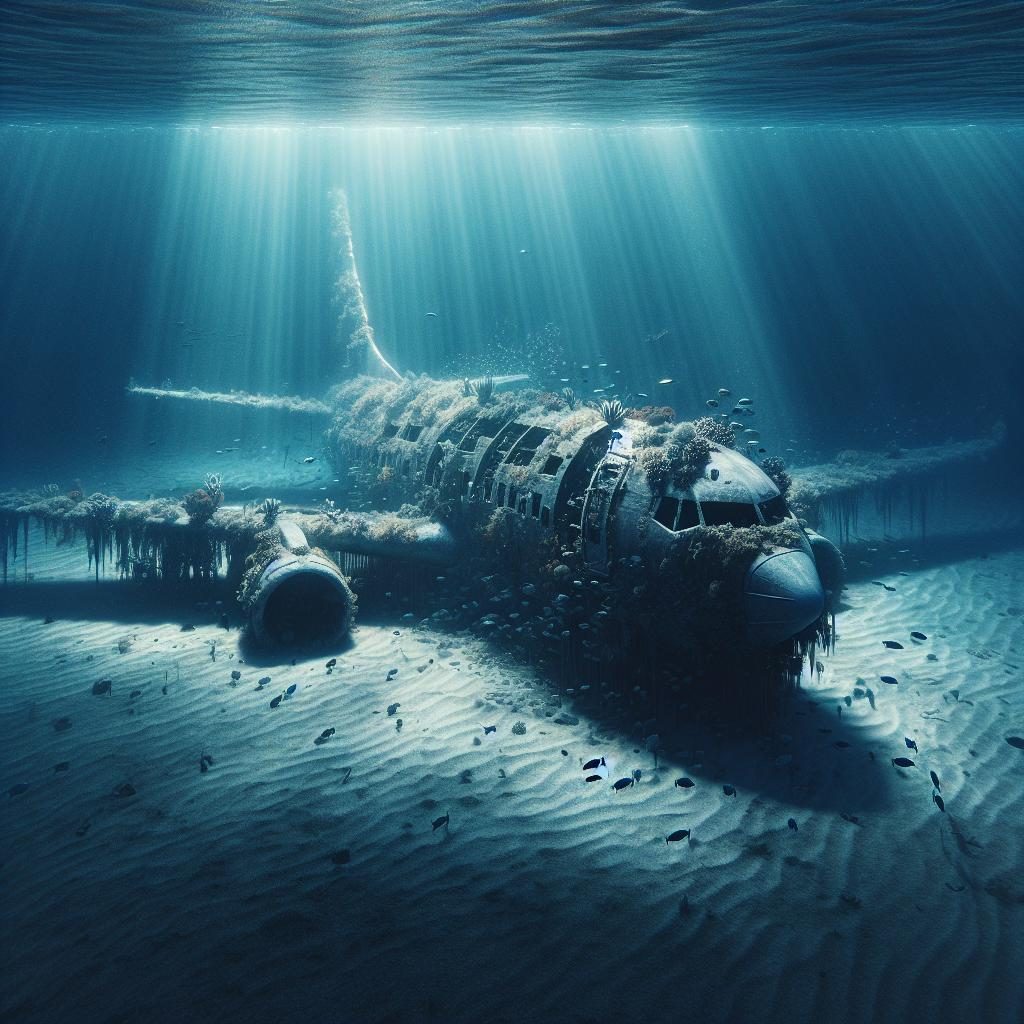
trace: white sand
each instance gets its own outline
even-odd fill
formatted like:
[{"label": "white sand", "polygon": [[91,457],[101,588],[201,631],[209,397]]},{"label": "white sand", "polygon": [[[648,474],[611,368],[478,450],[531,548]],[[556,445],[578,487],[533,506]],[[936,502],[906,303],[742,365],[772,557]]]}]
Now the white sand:
[{"label": "white sand", "polygon": [[[240,661],[239,638],[185,605],[157,615],[132,595],[96,610],[88,583],[62,588],[59,579],[87,580],[83,550],[44,553],[37,534],[30,552],[33,588],[0,590],[0,759],[4,964],[0,1016],[6,1021],[671,1021],[1016,1021],[1024,999],[1024,754],[1004,740],[1024,733],[1024,550],[879,576],[895,593],[866,581],[851,585],[837,652],[769,736],[758,742],[695,726],[671,740],[660,772],[634,741],[576,708],[581,724],[561,727],[545,716],[551,688],[481,642],[395,622],[362,623],[329,676],[325,655],[291,664]],[[584,783],[581,763],[603,753],[613,779],[642,768],[641,784],[616,795],[607,783]],[[873,688],[876,711],[863,698],[836,712],[860,675]],[[929,768],[940,776],[947,814],[932,804]],[[299,690],[274,711],[268,701],[293,681]],[[112,696],[92,696],[90,686],[103,676],[113,680]],[[665,843],[676,828],[692,828],[692,842]],[[451,829],[431,832],[431,820],[448,811]],[[918,767],[898,772],[889,758],[905,755]],[[684,773],[697,783],[691,791],[672,787]],[[312,742],[328,726],[338,730],[322,747]],[[197,766],[204,750],[215,759],[206,775]],[[329,855],[345,848],[351,861],[336,866]],[[137,795],[112,795],[126,781]]]}]

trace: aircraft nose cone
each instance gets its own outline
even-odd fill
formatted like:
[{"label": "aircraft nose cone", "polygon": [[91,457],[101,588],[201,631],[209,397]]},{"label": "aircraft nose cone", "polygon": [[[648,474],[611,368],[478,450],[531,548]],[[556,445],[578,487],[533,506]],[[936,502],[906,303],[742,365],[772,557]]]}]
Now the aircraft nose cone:
[{"label": "aircraft nose cone", "polygon": [[824,593],[814,562],[802,549],[776,550],[755,560],[746,576],[744,587],[744,608],[746,616],[748,640],[760,646],[770,646],[794,636],[818,618],[824,607]]}]

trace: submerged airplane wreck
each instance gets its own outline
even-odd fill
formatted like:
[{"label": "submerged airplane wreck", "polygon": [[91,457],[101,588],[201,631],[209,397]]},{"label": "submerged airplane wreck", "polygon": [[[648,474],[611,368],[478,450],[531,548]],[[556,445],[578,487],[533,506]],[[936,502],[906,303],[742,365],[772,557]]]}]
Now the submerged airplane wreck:
[{"label": "submerged airplane wreck", "polygon": [[343,195],[335,208],[353,336],[373,369],[336,386],[324,400],[130,386],[130,392],[155,397],[286,409],[329,418],[323,446],[340,479],[356,472],[372,512],[347,511],[330,502],[286,509],[275,498],[244,506],[226,504],[223,482],[215,475],[182,499],[130,501],[51,486],[39,492],[0,495],[0,562],[4,576],[33,519],[60,542],[84,536],[97,577],[109,558],[124,578],[179,583],[227,578],[234,586],[258,642],[300,646],[335,643],[350,629],[357,598],[349,574],[355,556],[363,583],[417,574],[428,592],[429,621],[492,635],[529,659],[549,656],[568,673],[627,670],[633,677],[727,675],[731,664],[779,678],[797,678],[805,656],[835,643],[834,615],[845,573],[839,548],[809,527],[831,500],[849,504],[867,486],[893,472],[923,475],[966,453],[936,448],[903,460],[855,459],[791,479],[780,459],[768,457],[759,464],[735,449],[738,435],[722,416],[679,422],[669,407],[625,407],[618,399],[585,405],[568,387],[557,394],[532,388],[524,377],[454,381],[400,376],[377,347],[362,297]]},{"label": "submerged airplane wreck", "polygon": [[336,470],[368,466],[378,513],[363,514],[323,507],[285,512],[272,497],[258,506],[225,506],[222,482],[215,476],[182,500],[122,501],[103,495],[44,493],[0,498],[0,544],[6,561],[33,518],[61,540],[84,534],[97,573],[109,557],[124,578],[210,579],[221,572],[234,581],[256,637],[268,643],[303,644],[333,641],[347,633],[356,599],[340,566],[342,553],[368,556],[382,564],[421,564],[494,592],[477,623],[519,645],[578,646],[582,658],[606,662],[655,650],[677,654],[700,646],[793,651],[831,642],[834,601],[842,585],[842,558],[830,541],[803,528],[786,506],[781,465],[776,479],[734,449],[732,431],[713,418],[674,424],[664,408],[628,410],[616,401],[585,407],[568,388],[561,395],[522,389],[498,391],[494,381],[452,382],[359,376],[335,389],[327,403],[337,411],[324,439]]}]

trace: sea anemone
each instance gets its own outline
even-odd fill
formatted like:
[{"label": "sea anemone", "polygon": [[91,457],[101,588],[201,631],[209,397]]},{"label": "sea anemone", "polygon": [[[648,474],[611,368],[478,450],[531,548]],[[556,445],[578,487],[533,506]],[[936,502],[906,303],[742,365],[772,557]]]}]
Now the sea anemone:
[{"label": "sea anemone", "polygon": [[625,418],[626,412],[625,408],[619,399],[603,400],[597,408],[602,418],[610,428],[615,429],[622,425]]}]

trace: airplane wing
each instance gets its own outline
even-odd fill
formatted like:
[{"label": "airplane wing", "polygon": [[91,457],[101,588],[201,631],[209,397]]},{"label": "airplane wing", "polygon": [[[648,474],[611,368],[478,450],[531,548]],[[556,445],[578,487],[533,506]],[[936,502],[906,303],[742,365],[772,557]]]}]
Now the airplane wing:
[{"label": "airplane wing", "polygon": [[888,452],[842,451],[834,461],[795,469],[790,472],[792,483],[787,500],[795,513],[808,521],[811,527],[817,527],[823,515],[828,514],[840,522],[843,541],[847,539],[860,501],[869,494],[880,495],[886,488],[936,477],[953,466],[986,458],[1004,443],[1006,431],[1001,423],[990,436],[964,441],[910,449],[894,449]]}]

